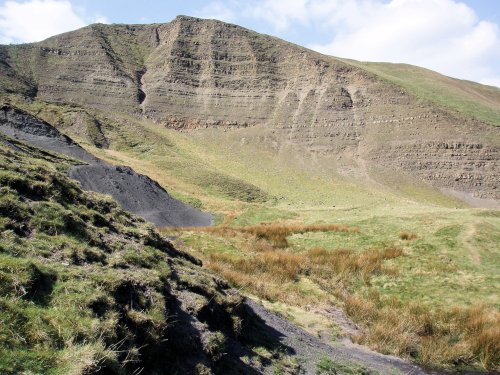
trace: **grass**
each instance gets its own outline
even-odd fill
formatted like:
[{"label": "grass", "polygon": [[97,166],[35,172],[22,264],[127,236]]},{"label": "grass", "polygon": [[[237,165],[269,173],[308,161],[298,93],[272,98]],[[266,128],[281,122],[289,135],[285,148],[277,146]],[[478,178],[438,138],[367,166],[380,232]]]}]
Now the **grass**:
[{"label": "grass", "polygon": [[[466,228],[455,223],[462,222],[464,211],[453,214],[448,216],[420,215],[397,219],[400,225],[389,225],[393,219],[387,218],[357,222],[355,231],[352,220],[349,226],[336,225],[334,231],[309,231],[305,228],[328,228],[328,226],[298,225],[295,216],[292,222],[270,223],[242,227],[224,225],[211,228],[186,228],[177,232],[185,242],[186,249],[200,256],[206,266],[246,292],[268,301],[301,307],[328,303],[342,306],[351,318],[364,328],[356,340],[381,352],[410,358],[425,365],[457,368],[464,367],[495,369],[499,365],[495,355],[498,349],[496,335],[500,325],[498,314],[498,302],[493,291],[499,280],[493,268],[476,266],[467,255],[467,249],[460,240]],[[470,216],[491,221],[481,245],[485,252],[490,247],[499,224],[495,215],[477,215],[473,209]],[[207,252],[196,250],[222,238],[230,250],[222,252],[217,245]],[[270,236],[255,235],[272,228],[271,232],[286,233],[286,245]],[[413,227],[419,223],[418,235],[407,229],[397,231],[397,227]],[[299,324],[305,317],[295,312],[290,318]],[[471,290],[463,290],[464,281],[471,285]],[[307,247],[314,244],[328,245],[332,247]],[[436,262],[436,255],[446,262]],[[189,238],[197,238],[196,243],[189,242]],[[475,330],[470,325],[479,322]],[[382,228],[390,233],[377,232]],[[349,248],[339,247],[349,243]],[[314,286],[305,288],[306,283]],[[340,227],[348,230],[337,231]],[[471,283],[477,283],[475,289]]]},{"label": "grass", "polygon": [[341,296],[347,292],[347,288],[352,281],[363,282],[368,282],[371,275],[384,273],[391,274],[393,270],[384,266],[382,261],[401,256],[401,251],[397,249],[386,249],[382,251],[369,250],[357,254],[351,251],[343,250],[328,251],[323,249],[312,249],[305,253],[298,254],[279,249],[263,251],[259,249],[254,254],[248,254],[244,257],[214,252],[207,257],[207,267],[222,275],[236,286],[244,288],[253,294],[271,301],[290,302],[294,305],[303,306],[312,301],[318,302],[309,290],[301,288],[300,280],[310,279],[319,285],[322,290],[327,290],[333,296]]},{"label": "grass", "polygon": [[259,206],[254,207],[250,206],[250,207],[239,215],[235,216],[231,221],[231,225],[242,226],[248,226],[257,223],[278,221],[289,220],[294,218],[298,215],[293,212],[285,210],[281,210],[274,208],[270,208]]},{"label": "grass", "polygon": [[[0,145],[0,178],[2,182],[0,205],[0,308],[1,312],[0,337],[0,372],[8,374],[29,370],[36,373],[83,373],[107,366],[119,368],[125,354],[133,348],[124,343],[119,354],[110,345],[118,333],[117,328],[121,323],[112,294],[123,282],[123,272],[105,267],[121,257],[128,268],[133,265],[120,250],[126,243],[119,235],[126,228],[132,236],[143,237],[145,226],[117,207],[116,203],[91,194],[83,194],[77,185],[58,171],[72,164],[71,160],[42,153],[21,144],[16,145],[28,155],[14,153]],[[161,328],[164,311],[159,315],[154,311],[162,306],[149,307],[144,304],[143,312],[153,323],[152,329]],[[154,280],[158,275],[149,274],[139,279],[150,290],[152,299],[163,299]],[[98,298],[107,303],[104,316],[98,317],[92,307]],[[114,243],[102,242],[110,235],[110,230],[117,234]],[[154,272],[164,272],[156,259]],[[143,274],[138,267],[137,272],[130,272],[128,278]],[[154,254],[157,249],[150,248],[149,252]]]},{"label": "grass", "polygon": [[402,240],[410,241],[415,239],[419,237],[414,233],[406,231],[402,231],[401,233],[400,231],[399,238]]},{"label": "grass", "polygon": [[352,60],[344,60],[349,63],[367,70],[388,81],[399,85],[418,97],[471,118],[479,119],[495,126],[500,125],[500,111],[498,105],[500,98],[500,89],[492,86],[486,86],[472,82],[460,80],[444,76],[430,70],[406,64],[400,64],[365,62],[359,62]]},{"label": "grass", "polygon": [[[54,375],[63,374],[85,374],[99,372],[124,374],[141,372],[154,373],[166,368],[183,373],[192,373],[197,366],[209,369],[230,359],[225,354],[226,335],[233,336],[233,342],[244,335],[241,331],[242,316],[237,307],[241,302],[241,296],[225,294],[212,276],[196,267],[189,256],[176,250],[148,224],[124,211],[111,198],[80,190],[80,186],[66,176],[66,171],[75,161],[1,137],[0,145],[0,374],[39,373]],[[193,315],[179,310],[180,302],[177,298],[180,289],[198,299],[190,307]],[[189,324],[209,303],[211,307],[203,314],[209,320],[199,327],[207,327],[202,331]],[[176,358],[187,351],[193,355],[193,361],[179,362]],[[179,332],[190,328],[189,340],[183,340]],[[4,141],[15,146],[16,152],[4,145]]]},{"label": "grass", "polygon": [[339,370],[342,374],[351,375],[375,375],[379,373],[356,365],[348,365],[341,363],[336,362],[329,358],[322,358],[317,365],[316,374],[319,375],[337,375]]},{"label": "grass", "polygon": [[[181,246],[204,260],[205,265],[244,291],[274,302],[280,301],[292,306],[326,303],[344,306],[346,295],[365,296],[376,291],[384,302],[396,299],[406,308],[413,303],[423,304],[431,311],[442,309],[468,308],[483,301],[489,308],[498,309],[500,302],[495,291],[500,285],[497,273],[499,258],[495,250],[500,223],[498,217],[488,211],[469,209],[425,187],[420,187],[413,200],[408,198],[414,191],[399,193],[382,189],[375,185],[357,185],[328,171],[311,168],[308,172],[295,165],[293,160],[284,164],[261,150],[237,144],[229,137],[220,140],[210,133],[195,141],[184,135],[141,122],[142,137],[156,139],[148,142],[149,150],[137,153],[136,147],[100,152],[111,160],[126,162],[157,178],[172,190],[177,189],[200,200],[204,208],[225,217],[219,221],[224,225],[213,229],[179,232]],[[178,173],[178,168],[192,167],[187,173],[198,174],[200,168],[214,169],[242,181],[247,181],[273,198],[263,203],[238,200],[192,183],[191,177]],[[331,272],[332,263],[321,267],[321,253],[310,252],[315,248],[335,253],[336,258],[346,257],[346,270],[352,270],[360,254],[367,258],[374,252],[379,254],[390,248],[401,249],[404,255],[376,261],[366,268],[361,267],[355,272]],[[478,352],[457,364],[449,357],[439,361],[403,350],[403,354],[417,361],[442,366],[471,366],[491,368],[492,363],[482,364]],[[319,225],[359,228],[359,232],[337,231],[287,231],[279,235],[280,227]],[[473,254],[463,237],[469,225],[475,226],[473,251],[479,254],[481,264],[475,263]],[[381,338],[380,347],[368,340],[362,341],[381,350],[385,343]],[[278,234],[274,241],[266,232]],[[127,137],[137,137],[124,128]],[[169,156],[174,149],[176,160]],[[388,348],[394,354],[400,353]]]},{"label": "grass", "polygon": [[476,362],[486,369],[496,369],[500,364],[498,354],[500,350],[500,316],[497,310],[485,305],[478,304],[469,308],[435,309],[414,303],[406,305],[394,299],[382,300],[377,294],[373,294],[368,298],[350,296],[345,300],[346,312],[357,321],[365,324],[366,330],[355,339],[360,343],[367,344],[381,352],[401,356],[411,357],[420,362],[432,366],[439,366],[445,363],[456,366],[467,365]]},{"label": "grass", "polygon": [[[477,368],[493,368],[496,362],[488,358],[488,350],[471,349],[476,345],[466,339],[466,326],[455,322],[451,331],[436,329],[432,340],[425,337],[411,324],[408,331],[394,332],[395,344],[379,333],[392,315],[413,321],[417,318],[410,313],[414,304],[420,304],[438,327],[446,326],[445,318],[454,310],[467,311],[483,304],[490,317],[500,308],[498,267],[500,263],[498,251],[500,220],[497,210],[471,209],[424,186],[389,190],[377,184],[355,181],[337,175],[330,165],[318,162],[306,170],[299,156],[284,155],[280,157],[248,145],[241,145],[237,135],[204,132],[198,136],[178,133],[147,122],[112,114],[113,121],[100,118],[103,130],[112,145],[111,149],[97,149],[84,139],[83,144],[93,152],[113,163],[127,164],[157,180],[174,195],[216,214],[221,225],[211,229],[187,230],[171,234],[178,236],[177,245],[204,260],[205,265],[245,292],[276,303],[303,308],[308,305],[332,304],[347,310],[348,297],[358,298],[387,313],[377,315],[376,320],[365,320],[350,313],[368,334],[357,339],[379,350],[408,357],[420,362],[454,369],[466,366]],[[359,232],[320,230],[289,230],[317,225],[358,228]],[[445,345],[452,354],[442,356],[443,360],[430,356],[432,345]],[[482,348],[492,345],[491,334],[485,334]],[[388,248],[403,252],[399,256],[383,255]],[[211,174],[228,177],[210,179],[206,186],[202,179]],[[130,256],[127,261],[141,265],[141,257]],[[491,321],[485,332],[494,332],[497,323]],[[26,208],[21,205],[14,209],[21,217]],[[254,194],[266,200],[246,199]],[[145,266],[156,260],[146,257]],[[245,192],[247,186],[251,186],[249,196]],[[82,253],[77,257],[84,260],[86,255]],[[299,325],[301,317],[297,315],[295,320]],[[237,183],[226,185],[228,179]],[[236,192],[224,191],[228,187]]]},{"label": "grass", "polygon": [[335,224],[318,224],[312,225],[272,223],[274,224],[264,224],[258,225],[237,227],[224,225],[220,226],[212,227],[168,228],[160,228],[159,231],[165,233],[183,231],[213,233],[225,237],[233,236],[237,234],[249,235],[253,236],[256,240],[264,240],[270,242],[272,246],[284,248],[288,246],[287,237],[293,234],[300,234],[312,232],[334,232],[355,233],[360,231],[356,228],[350,228],[346,226]]}]

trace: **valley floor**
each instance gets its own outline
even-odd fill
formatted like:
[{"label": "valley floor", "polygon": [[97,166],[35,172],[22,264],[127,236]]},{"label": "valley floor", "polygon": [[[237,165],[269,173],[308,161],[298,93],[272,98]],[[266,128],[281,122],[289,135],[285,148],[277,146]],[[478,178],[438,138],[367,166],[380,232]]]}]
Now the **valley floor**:
[{"label": "valley floor", "polygon": [[268,370],[269,375],[281,370],[290,370],[293,374],[294,366],[299,373],[313,374],[317,373],[368,374],[408,374],[421,375],[439,373],[432,371],[426,371],[404,360],[392,356],[382,355],[372,351],[365,347],[347,342],[330,342],[312,334],[274,313],[268,310],[258,303],[248,299],[247,305],[262,319],[265,324],[275,332],[276,337],[284,346],[284,350],[292,359],[290,364],[284,363],[277,367]]},{"label": "valley floor", "polygon": [[[215,215],[216,225],[212,227],[164,229],[176,247],[201,259],[206,268],[228,280],[232,286],[245,294],[254,296],[293,324],[250,303],[268,325],[283,333],[283,343],[298,352],[297,358],[316,358],[314,367],[306,360],[307,372],[321,371],[325,373],[344,364],[345,355],[355,363],[343,373],[364,373],[363,366],[386,374],[391,367],[408,374],[423,371],[402,360],[380,356],[345,341],[345,336],[378,352],[399,357],[418,364],[451,371],[493,371],[499,369],[500,335],[500,273],[500,211],[493,209],[475,209],[428,186],[414,184],[410,178],[388,186],[373,178],[347,177],[338,173],[330,160],[319,161],[291,153],[279,154],[245,145],[237,133],[218,133],[210,130],[180,133],[151,122],[110,114],[102,126],[110,145],[109,149],[97,148],[70,129],[65,129],[95,155],[114,164],[127,165],[157,181],[176,198]],[[344,321],[323,311],[343,311]],[[292,371],[296,363],[283,364],[283,372]],[[354,322],[355,329],[349,330],[350,321]],[[308,334],[294,325],[303,326]]]}]

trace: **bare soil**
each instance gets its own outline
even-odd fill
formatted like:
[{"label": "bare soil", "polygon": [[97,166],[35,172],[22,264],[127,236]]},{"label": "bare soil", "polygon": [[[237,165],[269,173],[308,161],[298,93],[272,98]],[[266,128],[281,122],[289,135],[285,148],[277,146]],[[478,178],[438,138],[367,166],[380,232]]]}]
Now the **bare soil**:
[{"label": "bare soil", "polygon": [[[353,368],[364,368],[366,373],[395,374],[411,374],[415,375],[426,374],[437,374],[437,372],[426,371],[417,366],[402,359],[373,352],[365,347],[347,342],[327,342],[309,333],[276,314],[271,312],[252,300],[248,299],[245,304],[262,320],[265,326],[275,332],[275,338],[283,344],[289,355],[297,359],[300,366],[300,373],[307,374],[316,374],[319,362],[327,358],[336,363],[352,365]],[[273,374],[270,369],[264,373]]]},{"label": "bare soil", "polygon": [[213,218],[211,214],[203,212],[173,198],[155,181],[144,175],[139,174],[129,167],[111,165],[93,156],[70,138],[60,132],[49,124],[33,116],[13,108],[3,107],[0,113],[0,132],[8,136],[46,150],[61,153],[86,163],[75,166],[68,171],[70,177],[80,182],[83,189],[110,195],[126,210],[142,217],[158,226],[166,227],[187,226],[206,226],[212,224]]}]

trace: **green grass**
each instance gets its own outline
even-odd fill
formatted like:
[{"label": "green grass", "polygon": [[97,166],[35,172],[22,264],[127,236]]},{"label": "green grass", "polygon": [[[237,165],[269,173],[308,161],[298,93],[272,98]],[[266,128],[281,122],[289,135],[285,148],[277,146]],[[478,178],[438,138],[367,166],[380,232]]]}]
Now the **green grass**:
[{"label": "green grass", "polygon": [[[67,168],[74,164],[73,160],[27,146],[13,140],[7,140],[19,150],[15,152],[4,145],[5,138],[0,139],[0,374],[32,373],[56,375],[93,373],[100,371],[116,374],[132,374],[144,368],[145,372],[152,373],[168,368],[181,373],[191,373],[189,366],[202,365],[210,367],[212,363],[225,361],[225,333],[236,337],[237,324],[242,318],[235,309],[242,297],[221,293],[222,287],[209,275],[195,266],[187,255],[178,252],[148,224],[124,211],[111,198],[81,190],[78,184],[66,177]],[[181,305],[177,298],[178,289],[198,291],[191,294],[198,297],[189,322],[208,304],[222,317],[215,318],[208,312],[207,332],[214,332],[203,347],[198,346],[199,337],[182,342],[176,331],[186,329],[187,320],[181,323],[173,306]],[[193,353],[193,363],[176,361],[181,352]]]},{"label": "green grass", "polygon": [[[108,347],[117,333],[116,328],[119,322],[112,294],[128,278],[135,278],[144,285],[150,285],[152,297],[161,300],[161,285],[157,280],[164,271],[158,261],[166,255],[160,250],[138,244],[144,253],[138,265],[137,258],[131,259],[127,250],[127,242],[117,236],[115,242],[106,242],[111,230],[119,234],[124,226],[129,227],[130,235],[139,235],[148,228],[120,209],[115,203],[90,194],[83,194],[78,186],[58,171],[70,166],[72,162],[68,159],[38,153],[35,149],[18,144],[29,156],[12,152],[0,145],[0,178],[2,182],[0,204],[1,223],[0,230],[0,305],[1,315],[0,334],[0,373],[13,374],[29,370],[35,373],[81,373],[103,365],[105,360],[110,360],[109,366],[120,366],[120,358]],[[143,308],[143,313],[159,328],[163,322],[163,315],[155,312],[161,305]],[[92,308],[93,303],[99,299],[108,301],[106,316],[98,317]],[[112,269],[118,257],[126,268],[133,266],[139,267],[132,272]],[[148,264],[144,264],[152,257],[157,257]]]},{"label": "green grass", "polygon": [[317,365],[316,374],[319,375],[334,375],[339,373],[347,375],[375,375],[379,373],[356,365],[348,365],[334,361],[328,358],[322,358]]},{"label": "green grass", "polygon": [[[328,304],[344,306],[351,317],[367,331],[358,340],[384,353],[405,356],[427,365],[475,368],[494,368],[498,364],[492,355],[496,349],[494,335],[498,327],[498,311],[500,304],[496,291],[500,286],[498,274],[499,259],[497,247],[500,222],[495,215],[478,215],[482,210],[444,210],[437,212],[399,217],[384,216],[360,221],[349,221],[350,225],[356,224],[361,233],[316,232],[289,235],[287,249],[279,249],[260,240],[230,232],[220,235],[188,231],[179,233],[179,246],[201,257],[207,266],[247,293],[268,301],[292,321],[314,331],[318,324],[316,318],[312,324],[311,314],[301,311],[306,307]],[[377,253],[392,249],[402,252],[381,261],[380,268],[365,262]],[[416,238],[405,240],[399,235],[403,229],[416,233]],[[480,331],[470,331],[477,320],[481,325]],[[422,334],[424,328],[430,324],[432,334]],[[328,267],[330,256],[337,260]],[[344,263],[343,253],[352,259]],[[291,224],[298,222],[296,216]],[[327,250],[313,250],[319,247]]]},{"label": "green grass", "polygon": [[[393,296],[405,301],[417,300],[436,306],[446,306],[451,304],[468,305],[474,302],[485,301],[500,309],[500,300],[494,290],[500,287],[498,272],[500,257],[496,249],[499,239],[500,222],[496,217],[479,218],[475,215],[482,210],[444,210],[440,215],[432,214],[417,214],[408,217],[388,216],[377,217],[367,220],[345,220],[345,224],[360,228],[360,233],[356,235],[341,233],[315,233],[297,234],[290,237],[289,242],[295,251],[301,252],[311,247],[358,249],[372,247],[382,249],[387,243],[405,247],[405,256],[398,259],[396,263],[401,269],[400,276],[382,276],[374,278],[372,284],[382,295]],[[410,242],[399,239],[399,233],[406,230],[416,233],[418,237]],[[470,243],[465,237],[471,225],[476,229]]]},{"label": "green grass", "polygon": [[[500,226],[500,217],[495,210],[471,209],[410,203],[403,199],[398,202],[394,197],[390,205],[383,203],[366,207],[324,209],[312,207],[305,210],[299,205],[289,204],[286,211],[279,208],[284,206],[248,207],[229,222],[232,227],[262,222],[299,223],[340,223],[359,228],[359,233],[312,232],[289,235],[287,253],[301,256],[316,246],[332,252],[346,248],[356,253],[372,249],[384,250],[388,245],[403,249],[403,256],[383,262],[389,272],[376,273],[367,279],[357,279],[354,274],[350,279],[349,293],[369,299],[376,295],[380,310],[388,313],[378,316],[383,321],[393,314],[412,320],[405,310],[416,304],[420,306],[435,319],[436,327],[440,327],[455,308],[473,308],[484,303],[485,311],[498,311],[500,304],[497,291],[500,286],[498,271],[500,260],[498,249]],[[213,234],[191,233],[187,232],[180,235],[186,249],[203,258],[208,266],[216,260],[214,269],[244,291],[277,304],[281,301],[287,306],[317,305],[320,301],[326,303],[342,304],[338,298],[338,287],[332,272],[318,278],[308,273],[278,287],[273,284],[272,273],[269,281],[264,275],[254,276],[260,282],[255,282],[240,275],[229,272],[232,264],[256,256],[269,248],[244,237],[218,237]],[[437,351],[423,346],[421,356],[413,356],[414,360],[437,366],[452,366],[449,361],[454,361],[461,356],[465,359],[456,366],[466,365],[477,369],[483,366],[491,368],[495,362],[481,362],[479,358],[490,354],[474,354],[462,352],[452,344],[453,338],[442,330],[443,340],[439,345],[450,350],[442,353],[442,357],[433,356]],[[409,356],[413,349],[403,341],[394,341],[386,347],[374,339],[364,338],[360,341],[386,353]],[[309,315],[292,309],[289,318],[300,325],[307,324]],[[460,323],[462,316],[452,317],[455,332],[461,332]],[[401,232],[415,233],[415,238],[407,240],[401,238]],[[393,332],[393,337],[402,337],[410,333]],[[278,311],[289,312],[290,308],[282,307]],[[361,324],[364,318],[352,316]],[[379,331],[371,331],[376,338]],[[378,340],[389,340],[381,335]]]},{"label": "green grass", "polygon": [[279,220],[286,220],[295,218],[297,214],[291,211],[276,209],[268,208],[260,206],[256,206],[254,207],[250,207],[241,214],[236,217],[232,222],[233,225],[242,226],[257,224],[265,222],[271,222]]},{"label": "green grass", "polygon": [[[496,250],[498,223],[497,211],[467,209],[461,204],[423,186],[400,192],[389,191],[377,185],[359,184],[341,177],[325,164],[304,171],[292,158],[284,162],[267,152],[248,145],[243,146],[229,135],[221,138],[219,133],[207,132],[195,139],[180,133],[149,123],[126,118],[119,125],[105,124],[106,133],[114,145],[111,150],[90,149],[111,161],[128,164],[156,179],[170,191],[187,201],[194,199],[207,210],[232,218],[232,225],[248,225],[278,220],[311,223],[340,223],[360,228],[359,235],[316,233],[297,234],[290,237],[290,242],[297,251],[316,246],[328,248],[344,248],[360,250],[372,247],[381,248],[386,244],[394,243],[404,245],[407,256],[398,261],[408,274],[394,285],[380,281],[381,292],[407,299],[414,295],[430,303],[445,304],[452,300],[460,304],[469,304],[478,299],[475,294],[498,306],[498,301],[492,292],[499,284],[493,273],[499,263]],[[445,284],[451,280],[458,287],[461,279],[470,281],[463,285],[476,286],[463,292],[455,289],[447,294]],[[249,203],[245,193],[261,195],[274,198],[264,203]],[[418,234],[417,240],[408,242],[400,240],[399,235],[402,230]],[[470,245],[485,259],[478,265],[473,262]],[[469,242],[462,238],[471,225],[477,229]],[[228,244],[218,243],[208,247],[226,251]],[[451,254],[452,264],[439,266]],[[202,241],[198,238],[197,246],[203,246]]]},{"label": "green grass", "polygon": [[350,64],[360,67],[402,87],[418,97],[471,118],[476,118],[495,126],[500,126],[500,89],[496,87],[481,85],[477,83],[450,78],[426,69],[406,64],[401,64],[366,62],[360,62],[352,60],[342,59]]},{"label": "green grass", "polygon": [[[498,310],[500,303],[497,291],[500,287],[498,272],[500,265],[498,249],[500,226],[500,216],[497,210],[472,209],[424,185],[416,187],[409,183],[399,189],[388,189],[376,183],[350,180],[337,174],[332,166],[320,162],[307,168],[301,166],[303,161],[287,155],[278,158],[264,150],[240,143],[237,136],[225,135],[208,130],[199,134],[187,135],[144,121],[112,115],[107,120],[100,118],[104,131],[111,142],[111,149],[98,149],[80,137],[83,145],[96,154],[114,163],[127,164],[157,180],[173,195],[216,214],[225,225],[238,226],[254,225],[262,222],[292,224],[342,224],[359,228],[360,233],[337,233],[321,232],[294,234],[288,237],[289,247],[284,251],[301,256],[316,246],[332,252],[343,248],[358,254],[373,249],[379,251],[392,246],[403,249],[403,256],[383,261],[389,272],[374,273],[367,280],[352,278],[348,293],[366,298],[377,294],[384,305],[395,299],[405,306],[421,304],[431,311],[456,307],[464,308],[483,303]],[[289,282],[276,292],[263,278],[253,290],[249,290],[250,279],[234,284],[239,288],[276,302],[286,294],[282,302],[299,307],[309,303],[316,304],[320,301],[342,305],[329,279],[312,279],[301,273],[298,278]],[[229,263],[248,258],[267,248],[261,243],[256,245],[247,237],[228,238],[206,233],[183,233],[177,241],[177,245],[204,259],[205,263],[218,254]],[[126,262],[146,267],[154,262],[154,255],[150,258],[128,254]],[[411,240],[400,239],[403,231],[416,234],[416,238]],[[21,205],[12,208],[16,215],[24,215],[26,208]],[[479,368],[478,356],[470,354],[468,361]],[[60,229],[56,218],[52,218],[48,230]],[[409,355],[390,348],[392,354]],[[84,259],[87,255],[80,252],[77,258]],[[236,281],[239,275],[232,275]]]}]

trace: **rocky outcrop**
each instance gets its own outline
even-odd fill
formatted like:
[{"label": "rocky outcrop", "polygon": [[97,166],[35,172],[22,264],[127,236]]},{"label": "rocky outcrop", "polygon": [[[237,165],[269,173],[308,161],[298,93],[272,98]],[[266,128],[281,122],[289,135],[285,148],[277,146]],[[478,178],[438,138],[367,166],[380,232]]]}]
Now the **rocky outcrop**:
[{"label": "rocky outcrop", "polygon": [[430,182],[435,185],[445,189],[455,190],[469,194],[473,198],[500,200],[500,191],[498,185],[500,178],[499,164],[500,156],[500,151],[497,147],[485,146],[480,143],[474,143],[461,141],[439,142],[427,141],[429,142],[409,142],[405,144],[400,143],[393,145],[388,145],[373,157],[373,161],[378,161],[396,169],[403,170]]},{"label": "rocky outcrop", "polygon": [[[411,96],[399,87],[380,79],[364,70],[334,58],[322,55],[298,46],[236,26],[213,20],[204,20],[180,16],[170,23],[153,25],[94,25],[35,44],[2,47],[0,76],[10,83],[11,91],[25,84],[24,92],[50,102],[72,103],[106,112],[117,112],[144,117],[161,125],[184,131],[200,131],[214,128],[223,131],[237,131],[236,136],[277,152],[291,148],[316,157],[351,161],[350,169],[360,164],[409,173],[438,188],[467,192],[479,198],[500,199],[495,184],[499,179],[500,128],[479,121],[466,119]],[[440,147],[444,144],[482,145],[480,148],[464,146],[455,151]]]}]

